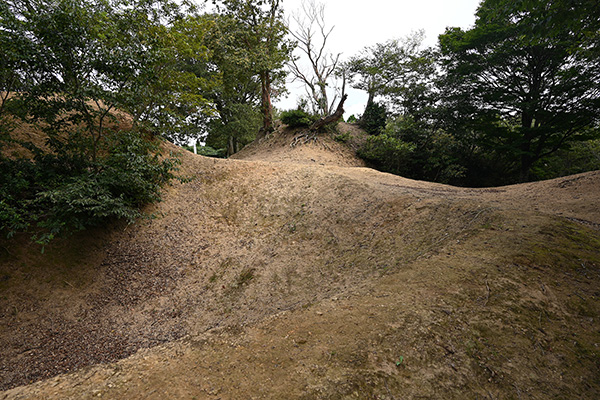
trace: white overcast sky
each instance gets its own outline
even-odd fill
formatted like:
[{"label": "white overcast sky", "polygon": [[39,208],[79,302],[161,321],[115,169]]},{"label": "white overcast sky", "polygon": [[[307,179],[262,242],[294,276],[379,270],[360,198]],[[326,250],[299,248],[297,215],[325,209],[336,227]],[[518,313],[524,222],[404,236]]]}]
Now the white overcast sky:
[{"label": "white overcast sky", "polygon": [[[315,0],[325,4],[325,18],[327,26],[334,26],[327,47],[331,53],[342,53],[342,59],[346,59],[358,53],[366,46],[371,46],[391,39],[402,38],[419,29],[424,29],[426,36],[424,46],[432,46],[436,44],[438,35],[444,32],[447,27],[470,28],[475,22],[475,12],[480,0],[401,0],[397,1],[383,0],[331,0],[323,1]],[[355,90],[348,90],[349,97],[345,106],[345,116],[362,114],[367,98],[366,93]],[[298,96],[304,94],[304,89],[297,83],[287,83],[291,94],[286,98],[275,102],[275,106],[283,110],[295,108]],[[288,16],[301,7],[302,0],[282,0],[282,6]]]}]

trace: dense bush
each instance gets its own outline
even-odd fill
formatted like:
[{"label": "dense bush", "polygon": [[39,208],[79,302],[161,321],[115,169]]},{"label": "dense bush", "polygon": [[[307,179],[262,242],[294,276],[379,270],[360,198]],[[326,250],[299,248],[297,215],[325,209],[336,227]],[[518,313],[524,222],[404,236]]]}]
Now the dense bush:
[{"label": "dense bush", "polygon": [[215,149],[209,146],[202,146],[197,149],[197,153],[204,156],[208,157],[221,158],[225,158],[227,154],[227,149],[223,148],[217,149]]},{"label": "dense bush", "polygon": [[465,151],[460,142],[453,136],[440,129],[436,129],[424,122],[418,122],[407,116],[402,116],[389,120],[382,134],[375,136],[370,136],[365,144],[359,150],[358,154],[375,167],[385,171],[416,179],[457,184],[463,184],[466,171],[465,164]]},{"label": "dense bush", "polygon": [[239,104],[235,103],[228,106],[220,111],[220,118],[213,119],[208,125],[208,134],[205,140],[207,146],[217,149],[225,149],[225,156],[229,156],[239,151],[245,146],[253,141],[262,124],[262,116],[259,109],[250,104]]},{"label": "dense bush", "polygon": [[81,230],[114,219],[124,219],[130,222],[141,216],[140,208],[146,204],[160,200],[161,185],[169,181],[178,162],[175,158],[161,157],[158,142],[149,140],[138,133],[120,131],[107,136],[101,143],[100,155],[93,159],[86,156],[85,148],[90,144],[82,135],[71,134],[66,138],[56,137],[48,141],[52,151],[42,151],[29,143],[22,143],[34,153],[32,158],[8,158],[0,155],[0,230],[9,237],[18,232],[30,232],[37,242],[44,244],[60,234]]},{"label": "dense bush", "polygon": [[358,151],[358,155],[381,170],[397,174],[401,174],[405,171],[410,155],[415,149],[414,145],[402,141],[395,137],[385,134],[374,136],[370,136],[362,147]]},{"label": "dense bush", "polygon": [[367,104],[364,112],[359,121],[359,126],[365,130],[368,134],[373,135],[377,135],[381,133],[385,127],[386,122],[387,118],[387,112],[385,106],[379,104],[375,102],[372,102]]},{"label": "dense bush", "polygon": [[340,133],[334,136],[334,140],[341,143],[347,143],[351,138],[351,136],[349,132],[344,132],[346,133]]},{"label": "dense bush", "polygon": [[284,111],[281,114],[281,121],[285,124],[292,128],[305,127],[309,127],[312,123],[316,121],[316,117],[300,109]]},{"label": "dense bush", "polygon": [[[0,232],[9,236],[19,232],[29,232],[39,243],[46,243],[58,234],[75,231],[113,219],[121,218],[132,221],[140,215],[142,205],[160,200],[160,186],[170,179],[177,160],[160,155],[158,142],[142,132],[164,134],[188,127],[191,116],[209,115],[211,106],[199,94],[205,80],[184,69],[183,63],[206,54],[185,39],[179,6],[170,0],[139,3],[126,1],[7,1],[0,4],[0,90]],[[116,117],[126,111],[127,117]],[[18,148],[19,154],[8,154]]]}]

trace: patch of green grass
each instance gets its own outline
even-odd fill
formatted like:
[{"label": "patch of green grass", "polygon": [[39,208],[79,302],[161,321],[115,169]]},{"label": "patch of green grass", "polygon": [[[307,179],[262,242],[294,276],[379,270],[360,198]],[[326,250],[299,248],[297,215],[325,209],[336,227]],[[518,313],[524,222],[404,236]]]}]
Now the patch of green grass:
[{"label": "patch of green grass", "polygon": [[582,225],[571,222],[561,221],[540,230],[539,241],[531,246],[531,256],[535,262],[541,265],[552,265],[558,263],[569,264],[577,268],[581,266],[582,262],[586,262],[594,264],[600,264],[600,233]]},{"label": "patch of green grass", "polygon": [[345,132],[347,133],[342,133],[335,136],[334,135],[334,140],[341,143],[347,143],[350,139],[351,137],[349,132]]},{"label": "patch of green grass", "polygon": [[235,258],[227,257],[220,262],[217,268],[208,279],[210,284],[213,284],[223,277],[227,270],[232,269],[230,268],[235,268],[236,264]]},{"label": "patch of green grass", "polygon": [[255,278],[255,269],[253,268],[245,268],[240,274],[238,277],[236,282],[238,287],[248,283]]}]

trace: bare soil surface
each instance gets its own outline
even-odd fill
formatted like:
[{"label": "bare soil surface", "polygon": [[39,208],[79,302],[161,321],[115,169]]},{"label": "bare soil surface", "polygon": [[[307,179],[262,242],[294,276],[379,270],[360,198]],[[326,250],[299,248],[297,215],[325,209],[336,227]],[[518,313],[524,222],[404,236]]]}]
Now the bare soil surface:
[{"label": "bare soil surface", "polygon": [[166,188],[163,202],[147,210],[155,216],[131,226],[117,224],[57,242],[43,254],[25,239],[0,243],[0,384],[0,399],[85,399],[89,398],[134,399],[196,398],[201,399],[330,399],[487,398],[491,399],[600,398],[600,204],[600,171],[542,182],[487,189],[468,189],[411,180],[366,169],[350,148],[361,134],[351,125],[340,127],[351,134],[350,147],[323,135],[318,141],[290,147],[297,132],[281,131],[245,149],[233,159],[218,161],[183,152],[182,175],[191,179]]}]

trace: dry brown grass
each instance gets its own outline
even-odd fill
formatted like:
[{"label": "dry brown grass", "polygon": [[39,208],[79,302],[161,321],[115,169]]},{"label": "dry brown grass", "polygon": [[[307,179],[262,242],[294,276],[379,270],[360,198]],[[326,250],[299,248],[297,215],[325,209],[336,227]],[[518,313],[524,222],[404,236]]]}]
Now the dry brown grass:
[{"label": "dry brown grass", "polygon": [[23,243],[15,247],[7,243],[0,262],[2,374],[4,387],[68,373],[0,393],[5,398],[189,398],[208,399],[287,398],[323,399],[488,398],[597,398],[600,394],[599,354],[600,214],[600,171],[538,183],[492,189],[466,189],[409,180],[360,167],[352,152],[331,152],[337,144],[330,138],[303,148],[289,148],[290,135],[272,137],[240,154],[241,160],[213,160],[185,153],[182,173],[195,179],[168,187],[164,202],[151,208],[158,217],[132,226],[107,228],[102,235],[66,241],[48,250],[56,263],[51,270]]}]

